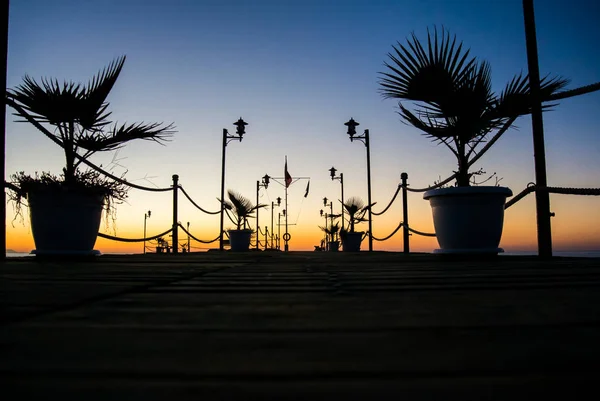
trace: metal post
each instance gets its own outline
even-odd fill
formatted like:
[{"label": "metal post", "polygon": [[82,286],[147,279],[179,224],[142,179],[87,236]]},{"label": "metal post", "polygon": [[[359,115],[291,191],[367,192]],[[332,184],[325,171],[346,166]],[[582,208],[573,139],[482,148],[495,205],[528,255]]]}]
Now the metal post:
[{"label": "metal post", "polygon": [[370,207],[372,203],[371,192],[371,182],[370,159],[370,150],[369,131],[367,128],[364,132],[365,138],[365,142],[367,153],[367,173],[368,195],[368,203],[369,207],[368,211],[369,241],[369,251],[373,250],[372,222],[372,211]]},{"label": "metal post", "polygon": [[178,181],[179,177],[176,173],[172,176],[173,182],[173,221],[172,226],[173,230],[172,235],[172,247],[173,253],[178,253],[178,218],[177,220],[178,212],[177,207],[178,201],[177,203],[178,189]]},{"label": "metal post", "polygon": [[265,226],[265,251],[267,250],[268,244],[268,236],[269,232],[268,230],[268,226]]},{"label": "metal post", "polygon": [[[540,93],[540,83],[536,33],[533,0],[523,0],[524,18],[529,76],[530,89],[531,93],[532,121],[536,186],[546,188],[547,181],[545,151],[542,113]],[[541,258],[552,258],[552,251],[551,220],[549,193],[546,191],[536,191],[537,228],[538,246],[538,253]]]},{"label": "metal post", "polygon": [[342,227],[342,231],[344,228],[344,209],[345,211],[344,202],[345,202],[344,195],[344,190],[343,173],[340,173],[341,193],[341,203],[342,201],[341,209]]},{"label": "metal post", "polygon": [[224,240],[223,236],[224,230],[224,203],[223,205],[224,197],[225,173],[225,160],[226,156],[227,136],[228,132],[227,129],[223,129],[222,146],[222,163],[221,192],[220,199],[221,203],[220,210],[220,227],[219,248],[222,252],[224,249]]},{"label": "metal post", "polygon": [[271,248],[273,248],[273,239],[274,233],[273,235],[274,223],[274,203],[272,200],[271,215]]},{"label": "metal post", "polygon": [[[4,8],[5,12],[2,21],[1,33],[2,37],[0,40],[0,51],[2,59],[0,69],[0,77],[3,87],[6,88],[7,76],[8,33],[9,15],[9,0],[6,0]],[[5,158],[6,156],[6,103],[3,101],[3,109],[0,118],[0,138],[3,149],[0,159],[0,166],[2,173],[2,178],[4,183],[6,176]],[[2,227],[0,235],[0,259],[3,260],[6,258],[6,195],[4,185],[3,183],[1,204],[0,206],[1,210],[0,217],[2,221]]]},{"label": "metal post", "polygon": [[187,238],[187,250],[189,254],[190,252],[190,237],[189,230],[190,222],[187,222],[187,229],[188,233]]},{"label": "metal post", "polygon": [[406,254],[410,253],[409,236],[408,208],[407,189],[407,182],[408,174],[404,172],[401,175],[402,194],[403,200],[403,233],[404,249],[404,253]]},{"label": "metal post", "polygon": [[285,252],[289,251],[288,236],[288,217],[289,213],[288,206],[288,195],[287,186],[286,184],[285,191],[285,225],[284,250]]},{"label": "metal post", "polygon": [[277,249],[280,250],[280,246],[281,232],[281,225],[280,220],[281,214],[282,213],[278,212],[278,228],[277,245]]},{"label": "metal post", "polygon": [[145,247],[146,239],[145,241],[146,235],[146,226],[147,214],[145,211],[144,220],[144,226],[143,239],[144,237],[143,246],[143,254],[147,253],[146,252],[146,245]]},{"label": "metal post", "polygon": [[[256,211],[256,250],[259,250],[259,208],[257,208]],[[256,205],[260,204],[259,203],[259,197],[260,181],[256,180]]]}]

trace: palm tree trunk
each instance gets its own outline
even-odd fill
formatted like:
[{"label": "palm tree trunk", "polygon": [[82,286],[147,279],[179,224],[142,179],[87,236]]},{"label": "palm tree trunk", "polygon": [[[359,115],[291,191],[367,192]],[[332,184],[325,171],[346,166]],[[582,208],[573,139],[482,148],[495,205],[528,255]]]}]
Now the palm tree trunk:
[{"label": "palm tree trunk", "polygon": [[470,186],[469,166],[468,159],[466,153],[465,144],[459,141],[457,145],[458,155],[458,163],[457,182],[457,186],[461,187]]}]

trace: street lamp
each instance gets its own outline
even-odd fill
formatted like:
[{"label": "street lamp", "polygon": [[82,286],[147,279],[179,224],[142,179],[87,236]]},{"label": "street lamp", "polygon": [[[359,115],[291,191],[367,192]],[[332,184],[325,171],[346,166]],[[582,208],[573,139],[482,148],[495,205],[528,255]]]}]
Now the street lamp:
[{"label": "street lamp", "polygon": [[336,173],[337,169],[334,168],[336,167],[331,167],[333,168],[329,169],[332,181],[337,180],[339,180],[341,184],[341,201],[342,205],[341,206],[342,230],[344,230],[344,188],[343,173],[340,173],[340,175],[336,177]]},{"label": "street lamp", "polygon": [[[320,216],[323,216],[325,221],[325,228],[327,228],[327,223],[328,215],[322,208],[320,211]],[[328,235],[326,230],[325,233],[325,250],[328,250],[329,248],[329,240]]]},{"label": "street lamp", "polygon": [[220,199],[221,203],[220,210],[220,224],[219,249],[222,251],[224,248],[223,227],[224,229],[224,212],[225,208],[223,203],[224,199],[225,171],[225,164],[226,148],[227,144],[233,140],[238,140],[241,142],[245,133],[245,126],[249,125],[240,117],[238,121],[232,124],[236,126],[236,135],[230,135],[227,129],[223,128],[222,149],[222,167],[221,190],[221,195]]},{"label": "street lamp", "polygon": [[144,248],[143,252],[145,255],[146,251],[146,247],[145,243],[146,235],[146,221],[148,217],[149,219],[151,215],[151,211],[150,210],[144,214],[144,230],[143,237],[144,239],[143,244]]},{"label": "street lamp", "polygon": [[373,251],[372,221],[372,212],[371,207],[372,203],[371,196],[371,182],[370,159],[370,149],[369,130],[365,129],[363,135],[359,136],[356,135],[356,127],[360,124],[351,118],[348,122],[344,123],[348,128],[347,134],[348,134],[352,143],[355,140],[361,141],[365,144],[366,148],[367,156],[367,175],[368,197],[368,214],[369,236],[369,251]]},{"label": "street lamp", "polygon": [[[271,210],[271,250],[273,247],[273,242],[274,230],[273,232],[274,224],[274,212],[275,202],[272,201]],[[281,204],[281,197],[278,197],[277,200],[277,205],[275,206],[279,207]]]},{"label": "street lamp", "polygon": [[328,198],[326,197],[323,198],[323,203],[325,207],[329,206],[330,208],[330,213],[329,215],[330,219],[330,223],[332,227],[333,225],[333,221],[334,217],[333,212],[333,202],[331,201],[328,203],[327,204]]},{"label": "street lamp", "polygon": [[256,207],[257,205],[256,212],[256,248],[258,251],[259,247],[259,207],[258,209],[259,201],[259,193],[260,187],[265,187],[263,188],[267,189],[271,178],[268,174],[264,174],[266,175],[262,177],[262,182],[258,181],[256,181]]}]

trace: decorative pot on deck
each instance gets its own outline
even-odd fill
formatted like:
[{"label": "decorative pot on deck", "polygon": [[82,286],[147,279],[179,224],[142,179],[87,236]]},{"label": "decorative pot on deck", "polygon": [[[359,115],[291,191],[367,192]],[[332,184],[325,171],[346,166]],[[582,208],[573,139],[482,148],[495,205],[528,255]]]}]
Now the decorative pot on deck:
[{"label": "decorative pot on deck", "polygon": [[360,251],[360,246],[362,239],[364,235],[364,232],[346,232],[343,239],[343,252],[356,252]]},{"label": "decorative pot on deck", "polygon": [[456,254],[496,254],[503,251],[499,246],[503,227],[504,209],[506,198],[512,195],[512,191],[505,187],[476,186],[474,187],[454,187],[431,190],[424,193],[424,199],[429,200],[432,208],[435,230],[440,249],[436,249],[433,253]]},{"label": "decorative pot on deck", "polygon": [[228,232],[230,243],[230,247],[231,251],[237,252],[241,252],[248,251],[249,249],[251,238],[253,231],[249,229],[243,229],[241,230],[228,230]]},{"label": "decorative pot on deck", "polygon": [[32,253],[39,255],[90,255],[100,253],[93,250],[99,229],[104,201],[103,194],[89,194],[65,190],[39,189],[41,190],[31,190],[27,194],[32,232],[36,248]]}]

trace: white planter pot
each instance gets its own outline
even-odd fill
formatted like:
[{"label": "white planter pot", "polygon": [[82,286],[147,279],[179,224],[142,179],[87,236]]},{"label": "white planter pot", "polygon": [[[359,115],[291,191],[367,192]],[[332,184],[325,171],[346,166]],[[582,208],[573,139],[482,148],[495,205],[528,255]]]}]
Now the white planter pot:
[{"label": "white planter pot", "polygon": [[432,208],[435,230],[440,249],[436,249],[433,253],[458,254],[496,254],[504,251],[498,247],[502,233],[505,201],[507,197],[512,196],[512,191],[505,187],[492,187],[481,186],[477,187],[456,187],[436,189],[425,192],[423,198],[429,201]]},{"label": "white planter pot", "polygon": [[231,251],[237,252],[241,252],[248,251],[251,239],[251,236],[253,231],[249,229],[243,229],[241,230],[228,230],[228,232],[230,243],[230,247]]},{"label": "white planter pot", "polygon": [[39,255],[87,255],[100,254],[93,250],[100,225],[104,199],[102,195],[92,195],[69,191],[41,190],[34,190],[27,194],[32,232],[36,248],[32,253]]}]

